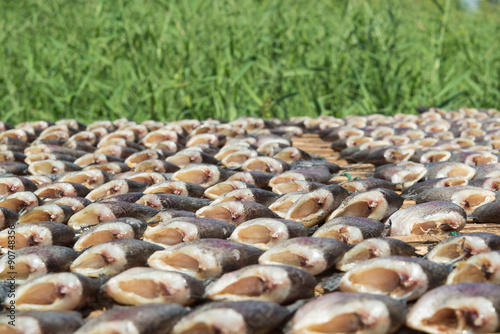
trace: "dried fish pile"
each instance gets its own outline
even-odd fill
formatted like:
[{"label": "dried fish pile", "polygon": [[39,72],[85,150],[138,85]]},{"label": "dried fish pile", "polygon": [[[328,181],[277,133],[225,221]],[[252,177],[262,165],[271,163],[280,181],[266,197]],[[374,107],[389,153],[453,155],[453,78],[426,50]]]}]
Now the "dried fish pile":
[{"label": "dried fish pile", "polygon": [[[0,122],[0,245],[4,254],[0,258],[1,333],[388,333],[421,331],[431,333],[482,333],[500,330],[500,235],[487,230],[474,233],[462,233],[477,223],[497,224],[500,219],[500,200],[496,200],[500,182],[500,111],[465,109],[447,112],[433,109],[420,115],[296,118],[288,120],[244,118],[231,122],[186,120],[168,123],[147,121],[140,124],[126,120],[96,122],[86,126],[74,120],[62,120],[54,124],[42,121],[11,125]],[[298,138],[316,133],[328,145],[347,161],[338,165],[313,154],[313,150],[293,146],[292,138]],[[441,241],[422,257],[405,238],[437,238]],[[368,164],[377,169],[353,180],[340,181]]]}]

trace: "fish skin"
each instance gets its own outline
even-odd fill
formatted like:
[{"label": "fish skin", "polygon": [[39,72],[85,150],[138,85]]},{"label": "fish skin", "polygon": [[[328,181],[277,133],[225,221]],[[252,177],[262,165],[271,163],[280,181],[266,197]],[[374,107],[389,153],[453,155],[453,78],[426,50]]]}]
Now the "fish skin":
[{"label": "fish skin", "polygon": [[65,224],[74,213],[74,211],[69,206],[54,204],[44,204],[25,211],[20,214],[18,219],[18,223],[25,223],[41,221],[52,221]]},{"label": "fish skin", "polygon": [[148,187],[153,185],[159,183],[166,181],[171,177],[167,173],[147,172],[141,172],[135,171],[130,175],[115,175],[114,180],[122,179],[126,179],[132,181],[139,182],[144,184]]},{"label": "fish skin", "polygon": [[115,195],[108,197],[105,198],[101,200],[97,200],[92,203],[105,202],[117,202],[115,201],[122,202],[135,203],[141,199],[145,194],[141,192],[130,192],[123,194],[119,195]]},{"label": "fish skin", "polygon": [[[51,245],[66,246],[70,244],[76,233],[70,228],[64,224],[53,222],[35,222],[29,223],[19,224],[15,226],[16,243],[13,249],[17,249],[25,247]],[[4,230],[0,232],[0,246],[6,248],[8,247],[8,235],[9,230]]]},{"label": "fish skin", "polygon": [[369,153],[363,161],[365,163],[370,163],[376,166],[383,165],[390,163],[397,163],[407,161],[414,155],[415,151],[414,149],[406,149],[401,147],[391,146],[386,146],[388,147],[383,147]]},{"label": "fish skin", "polygon": [[259,264],[282,264],[294,266],[302,269],[313,275],[317,275],[327,270],[336,264],[348,250],[349,246],[342,242],[333,239],[310,237],[305,236],[290,239],[284,241],[267,251],[259,257]]},{"label": "fish skin", "polygon": [[[124,217],[98,224],[84,231],[79,237],[73,247],[77,251],[81,251],[85,248],[104,242],[111,240],[128,238],[129,239],[140,239],[143,235],[148,225],[145,221],[139,219],[128,217]],[[92,241],[92,237],[97,238],[97,240]]]},{"label": "fish skin", "polygon": [[70,207],[73,211],[75,213],[80,211],[88,205],[91,204],[91,201],[83,197],[72,196],[68,196],[66,197],[58,198],[50,200],[46,200],[45,203],[48,204],[53,204],[62,205]]},{"label": "fish skin", "polygon": [[97,164],[92,164],[87,166],[82,169],[85,170],[91,170],[96,169],[104,171],[107,173],[112,175],[130,171],[130,167],[128,167],[125,163],[121,162],[109,162],[105,163]]},{"label": "fish skin", "polygon": [[126,179],[116,179],[103,184],[90,192],[84,197],[90,200],[94,201],[107,198],[112,196],[124,194],[134,192],[141,192],[148,187],[143,183]]},{"label": "fish skin", "polygon": [[136,168],[138,164],[144,161],[152,159],[164,159],[173,155],[174,155],[174,152],[166,149],[159,149],[149,148],[151,149],[146,149],[135,153],[126,158],[124,162],[131,168]]},{"label": "fish skin", "polygon": [[18,218],[18,214],[14,211],[6,208],[0,207],[0,230],[2,230],[15,224]]},{"label": "fish skin", "polygon": [[412,156],[410,160],[414,162],[421,163],[429,163],[436,162],[449,161],[452,155],[449,151],[444,150],[432,149],[420,149],[416,150],[414,155]]},{"label": "fish skin", "polygon": [[457,284],[447,285],[441,286],[424,294],[414,305],[410,310],[407,316],[406,325],[411,328],[429,333],[490,333],[495,332],[499,329],[500,297],[500,287],[496,285],[484,283],[459,283]]},{"label": "fish skin", "polygon": [[474,179],[476,179],[486,177],[500,177],[500,163],[493,163],[491,164],[473,166],[476,172],[473,178]]},{"label": "fish skin", "polygon": [[490,251],[477,254],[464,261],[462,261],[455,263],[451,272],[449,273],[446,284],[452,284],[468,282],[471,283],[489,283],[497,285],[500,285],[500,251]]},{"label": "fish skin", "polygon": [[[220,220],[208,218],[190,217],[179,217],[170,219],[167,221],[161,222],[157,225],[153,227],[149,227],[144,234],[144,240],[153,243],[159,244],[165,246],[173,245],[182,242],[187,242],[205,238],[216,239],[227,239],[236,228],[232,225]],[[168,229],[168,235],[161,234]]]},{"label": "fish skin", "polygon": [[216,158],[202,151],[187,148],[177,152],[173,155],[167,158],[166,157],[166,161],[176,165],[182,168],[183,167],[190,164],[211,164],[216,165],[220,162]]},{"label": "fish skin", "polygon": [[[447,234],[452,231],[459,231],[463,229],[467,221],[467,214],[461,207],[453,203],[445,201],[433,201],[411,206],[397,211],[390,216],[386,223],[390,227],[389,234],[393,236],[411,235],[422,234],[426,235],[435,234]],[[418,228],[421,230],[415,231],[414,228],[421,223],[429,229]],[[431,225],[425,225],[428,222],[436,222]]]},{"label": "fish skin", "polygon": [[[106,154],[100,153],[88,153],[78,158],[74,161],[75,164],[83,168],[94,164],[103,164],[113,162],[118,162],[123,163],[124,159],[114,156]],[[125,163],[124,165],[128,167]]]},{"label": "fish skin", "polygon": [[309,233],[309,229],[300,223],[292,220],[273,218],[256,218],[245,222],[236,227],[229,238],[229,240],[246,244],[253,246],[265,251],[289,239],[299,237],[306,237]]},{"label": "fish skin", "polygon": [[386,296],[363,293],[335,292],[314,299],[301,306],[294,315],[291,321],[291,333],[297,334],[322,333],[368,333],[373,334],[390,333],[394,333],[404,324],[407,312],[405,304],[399,301]]},{"label": "fish skin", "polygon": [[269,207],[279,196],[278,194],[265,190],[258,188],[244,188],[242,189],[236,189],[219,196],[219,197],[209,204],[214,205],[224,202],[231,201],[237,201],[242,200],[255,202]]},{"label": "fish skin", "polygon": [[[381,221],[387,218],[396,211],[403,205],[404,199],[399,195],[393,191],[382,188],[377,188],[366,192],[354,193],[345,198],[341,204],[326,218],[327,222],[335,218],[346,216],[353,216],[369,218]],[[360,206],[360,203],[366,203]]]},{"label": "fish skin", "polygon": [[87,187],[79,183],[71,182],[55,182],[38,188],[34,193],[41,198],[59,198],[69,196],[85,197],[90,191]]},{"label": "fish skin", "polygon": [[102,289],[112,298],[118,303],[126,305],[137,305],[149,303],[173,303],[185,306],[191,305],[202,297],[204,292],[204,287],[202,282],[186,274],[178,272],[161,270],[145,267],[136,267],[127,270],[111,278],[103,285]]},{"label": "fish skin", "polygon": [[444,177],[463,177],[469,180],[473,178],[476,174],[476,170],[472,167],[460,162],[446,161],[442,162],[429,163],[423,165],[427,168],[427,172],[425,175],[425,180],[434,179]]},{"label": "fish skin", "polygon": [[[388,256],[386,257],[369,259],[358,264],[351,269],[341,278],[339,286],[340,291],[345,292],[363,292],[386,295],[396,299],[416,300],[427,291],[444,283],[448,274],[447,266],[420,258],[399,256]],[[390,275],[389,278],[375,277],[375,274],[384,275]],[[370,281],[366,281],[369,276]]]},{"label": "fish skin", "polygon": [[357,264],[363,261],[384,256],[394,256],[394,255],[411,257],[412,256],[416,256],[416,249],[406,242],[392,238],[379,237],[377,238],[370,238],[363,241],[350,248],[339,261],[335,265],[336,269],[343,271],[347,271],[353,268]]},{"label": "fish skin", "polygon": [[145,304],[131,307],[115,307],[98,317],[89,320],[79,329],[73,334],[95,334],[116,332],[121,333],[148,334],[162,334],[169,333],[173,327],[184,315],[188,313],[188,310],[181,306],[176,304]]},{"label": "fish skin", "polygon": [[[427,253],[426,258],[431,261],[439,263],[451,263],[457,260],[462,260],[483,252],[494,250],[500,250],[500,236],[492,233],[480,232],[469,233],[452,236],[443,240]],[[449,251],[453,251],[452,256],[443,257],[441,252],[447,252]]]},{"label": "fish skin", "polygon": [[292,181],[283,183],[279,183],[272,186],[272,191],[277,194],[280,195],[287,193],[293,192],[304,191],[312,191],[325,186],[324,184],[316,182],[299,180],[297,181]]},{"label": "fish skin", "polygon": [[196,217],[196,214],[193,212],[182,210],[176,210],[164,209],[147,219],[147,222],[149,226],[155,226],[159,224],[167,221],[173,218],[182,217]]},{"label": "fish skin", "polygon": [[228,181],[241,181],[249,183],[254,185],[262,189],[267,187],[269,182],[274,176],[274,175],[268,173],[257,171],[245,171],[241,172],[238,172],[228,177]]},{"label": "fish skin", "polygon": [[483,178],[479,178],[468,181],[468,185],[473,186],[480,187],[487,190],[494,191],[499,191],[500,189],[500,177],[487,177]]},{"label": "fish skin", "polygon": [[[317,282],[314,276],[301,269],[295,267],[283,265],[266,265],[256,264],[225,274],[206,288],[205,297],[212,300],[223,300],[234,301],[247,300],[270,301],[280,304],[288,304],[300,299],[312,297],[314,293],[313,290]],[[240,283],[243,287],[234,287],[236,283]]]},{"label": "fish skin", "polygon": [[146,194],[139,199],[136,203],[144,205],[156,209],[170,209],[190,211],[194,212],[210,204],[212,201],[208,199],[190,197],[170,194],[155,193],[153,194]]},{"label": "fish skin", "polygon": [[500,202],[496,200],[495,201],[485,204],[475,209],[468,217],[477,223],[500,223]]},{"label": "fish skin", "polygon": [[306,160],[310,160],[312,158],[311,157],[308,153],[303,150],[296,147],[287,147],[282,150],[278,153],[273,156],[274,157],[282,160],[290,164],[296,161]]},{"label": "fish skin", "polygon": [[248,301],[220,302],[212,302],[201,306],[182,318],[175,326],[172,331],[172,334],[186,334],[191,333],[202,324],[210,334],[219,331],[226,334],[259,333],[263,334],[268,333],[277,328],[291,313],[285,308],[275,303],[269,302],[246,300]]},{"label": "fish skin", "polygon": [[92,203],[82,210],[72,216],[68,221],[67,225],[75,230],[77,230],[84,226],[96,225],[102,222],[125,217],[131,217],[147,221],[151,217],[158,213],[158,210],[152,208],[141,204],[116,201],[112,201],[108,202],[105,201],[97,203]]},{"label": "fish skin", "polygon": [[[17,287],[15,299],[16,309],[20,311],[73,310],[80,309],[93,300],[97,295],[100,284],[95,280],[78,274],[66,272],[60,273],[50,273],[27,281],[23,284]],[[14,298],[7,298],[4,303],[9,303]],[[37,293],[31,292],[35,289]],[[38,286],[42,286],[43,290]]]},{"label": "fish skin", "polygon": [[297,221],[308,227],[312,227],[323,222],[328,216],[334,212],[348,196],[348,191],[339,185],[329,185],[306,193],[299,198],[288,210],[284,218]]},{"label": "fish skin", "polygon": [[454,161],[461,162],[469,166],[483,165],[485,164],[498,163],[498,157],[494,155],[494,154],[490,152],[480,151],[456,151],[458,152],[453,152],[450,161]]},{"label": "fish skin", "polygon": [[339,217],[328,221],[314,232],[312,236],[320,238],[328,238],[335,239],[350,245],[356,244],[370,238],[380,237],[384,231],[385,226],[377,220],[363,217]]},{"label": "fish skin", "polygon": [[0,174],[5,174],[10,173],[18,175],[23,175],[27,171],[29,167],[25,164],[21,162],[13,162],[1,161],[0,164]]},{"label": "fish skin", "polygon": [[406,199],[411,199],[421,192],[428,189],[433,188],[438,188],[454,186],[464,186],[469,185],[469,180],[465,178],[461,177],[443,177],[441,178],[432,179],[420,182],[419,182],[407,188],[402,191],[401,196]]},{"label": "fish skin", "polygon": [[327,161],[324,159],[313,159],[311,160],[305,160],[297,161],[293,162],[290,166],[290,170],[302,169],[306,169],[313,168],[319,166],[326,166],[331,174],[333,174],[337,173],[341,170],[340,166],[334,163]]},{"label": "fish skin", "polygon": [[[496,196],[494,192],[486,190],[482,188],[469,186],[452,186],[454,187],[435,188],[431,188],[421,192],[412,198],[417,204],[435,201],[449,201],[462,207],[468,215],[476,209],[482,205],[495,201]],[[481,199],[477,197],[481,195]]]},{"label": "fish skin", "polygon": [[226,180],[228,176],[226,170],[218,166],[209,164],[188,164],[172,175],[172,180],[176,180],[195,183],[205,188],[207,188],[213,185]]},{"label": "fish skin", "polygon": [[[80,274],[91,277],[98,277],[102,275],[107,276],[112,276],[132,267],[145,266],[149,256],[155,252],[164,249],[163,247],[140,240],[130,239],[116,239],[89,247],[80,254],[73,262],[70,267],[71,271]],[[91,260],[97,261],[100,267],[87,263]],[[99,258],[93,259],[94,256]]]},{"label": "fish skin", "polygon": [[259,203],[248,201],[230,201],[228,202],[224,202],[214,205],[202,207],[196,211],[196,216],[198,217],[219,219],[227,222],[232,225],[237,226],[246,221],[257,218],[278,218],[269,208]]},{"label": "fish skin", "polygon": [[84,322],[80,313],[73,311],[24,311],[22,312],[17,312],[16,317],[15,326],[16,330],[12,333],[12,325],[8,324],[9,318],[3,316],[0,320],[0,332],[12,334],[17,333],[36,333],[67,334],[71,334],[84,324]]},{"label": "fish skin", "polygon": [[[178,244],[157,252],[150,256],[147,262],[150,267],[163,270],[183,272],[196,278],[201,279],[217,277],[225,273],[233,271],[249,265],[257,263],[259,256],[264,252],[255,247],[235,242],[219,239],[201,239],[197,240]],[[183,260],[188,263],[181,263]]]},{"label": "fish skin", "polygon": [[22,283],[29,279],[39,277],[52,272],[61,272],[68,271],[71,263],[78,256],[77,252],[70,248],[62,246],[48,245],[50,246],[37,246],[22,248],[14,251],[15,263],[9,263],[9,257],[5,255],[0,258],[0,279],[5,280],[9,278],[12,272],[16,272],[16,282]]},{"label": "fish skin", "polygon": [[365,179],[347,181],[341,184],[341,186],[350,192],[361,192],[379,188],[383,188],[388,189],[393,191],[396,190],[396,185],[389,181],[376,178],[363,178]]}]

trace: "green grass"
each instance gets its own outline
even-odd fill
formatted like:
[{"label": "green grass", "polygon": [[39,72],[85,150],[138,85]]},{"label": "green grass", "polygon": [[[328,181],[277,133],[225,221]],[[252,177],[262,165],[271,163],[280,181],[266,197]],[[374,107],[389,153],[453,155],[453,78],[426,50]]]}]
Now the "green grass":
[{"label": "green grass", "polygon": [[341,116],[350,114],[413,112],[417,105],[434,105],[449,109],[467,106],[497,108],[500,97],[500,11],[484,0],[480,11],[470,15],[459,8],[457,0],[394,0],[292,1],[240,0],[236,1],[168,0],[27,0],[21,1],[7,0],[0,2],[0,112],[2,120],[15,123],[25,120],[75,118],[87,122],[94,120],[127,117],[137,121],[154,118],[162,120],[212,117],[230,119],[243,115],[289,117],[295,115],[316,116],[322,114]]}]

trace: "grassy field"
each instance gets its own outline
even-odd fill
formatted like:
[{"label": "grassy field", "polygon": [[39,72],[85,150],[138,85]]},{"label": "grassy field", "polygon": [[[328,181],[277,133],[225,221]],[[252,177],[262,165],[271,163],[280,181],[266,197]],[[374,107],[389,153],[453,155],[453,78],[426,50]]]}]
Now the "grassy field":
[{"label": "grassy field", "polygon": [[341,1],[191,0],[120,0],[112,1],[90,0],[7,0],[0,2],[0,112],[2,120],[15,123],[25,120],[75,118],[84,121],[128,117],[137,121],[154,118],[164,120],[213,117],[231,119],[243,115],[289,117],[295,115],[316,116],[322,114],[341,116],[349,114],[413,112],[418,105],[435,105],[450,109],[462,106],[500,107],[500,9],[484,0],[479,11],[470,14],[461,9],[458,0],[345,0]]}]

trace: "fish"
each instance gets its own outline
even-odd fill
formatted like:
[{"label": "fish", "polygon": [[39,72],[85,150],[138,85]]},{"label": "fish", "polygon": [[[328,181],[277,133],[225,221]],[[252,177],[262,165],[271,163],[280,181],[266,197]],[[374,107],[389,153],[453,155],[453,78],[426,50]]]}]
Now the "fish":
[{"label": "fish", "polygon": [[257,263],[259,256],[264,252],[256,247],[221,239],[200,239],[171,246],[164,250],[156,252],[150,256],[147,263],[152,268],[169,271],[178,271],[192,276],[196,278],[201,279],[217,277],[225,273],[233,271],[252,264]]},{"label": "fish", "polygon": [[488,203],[476,208],[473,212],[469,214],[468,218],[472,219],[475,223],[500,223],[500,201],[494,201],[489,203]]},{"label": "fish", "polygon": [[492,233],[480,232],[475,233],[459,234],[445,239],[440,242],[426,254],[426,258],[437,263],[443,263],[447,264],[455,262],[459,260],[465,260],[480,253],[495,250],[500,250],[500,236]]},{"label": "fish", "polygon": [[172,180],[175,180],[189,182],[197,184],[205,188],[207,188],[213,185],[226,180],[228,176],[226,170],[222,169],[222,168],[215,165],[207,164],[203,164],[190,164],[186,165],[172,175]]},{"label": "fish", "polygon": [[247,301],[219,302],[215,302],[209,303],[198,308],[183,317],[173,328],[172,334],[209,333],[222,333],[229,334],[252,333],[267,333],[271,332],[279,326],[291,313],[285,308],[275,303],[270,302],[246,300]]},{"label": "fish", "polygon": [[441,162],[445,161],[449,161],[452,156],[450,152],[446,150],[430,149],[418,149],[410,159],[411,161],[424,164],[427,163]]},{"label": "fish", "polygon": [[461,230],[465,227],[467,220],[467,214],[459,205],[445,201],[432,201],[408,207],[397,211],[388,218],[386,224],[390,226],[389,234],[392,236],[413,235],[428,235],[439,234],[443,235],[452,232],[457,232]]},{"label": "fish", "polygon": [[111,278],[103,285],[102,289],[115,301],[124,305],[138,305],[152,303],[174,303],[184,306],[188,306],[196,302],[203,296],[204,288],[202,281],[196,279],[188,275],[179,272],[158,270],[158,269],[143,267],[136,267],[127,270]]},{"label": "fish", "polygon": [[473,166],[475,173],[473,179],[476,179],[486,177],[500,177],[500,163],[494,163],[490,164]]},{"label": "fish", "polygon": [[107,221],[119,218],[130,217],[148,221],[147,220],[159,212],[157,210],[141,204],[118,201],[111,201],[109,202],[103,202],[93,203],[89,205],[82,210],[75,214],[68,220],[67,225],[75,230],[77,230],[83,227],[94,225]]},{"label": "fish", "polygon": [[241,169],[244,171],[257,171],[265,173],[281,173],[290,169],[290,165],[283,160],[271,157],[262,156],[258,157],[251,158],[247,160],[242,164]]},{"label": "fish", "polygon": [[299,198],[288,210],[284,218],[297,221],[303,224],[307,227],[312,227],[323,222],[330,214],[335,211],[348,196],[348,191],[340,186],[338,185],[329,185],[306,193]]},{"label": "fish", "polygon": [[47,333],[56,334],[67,334],[72,333],[84,324],[81,314],[75,311],[25,311],[23,312],[16,312],[14,323],[15,327],[10,324],[11,320],[7,315],[0,319],[0,332],[7,334],[30,333],[38,333],[43,334]]},{"label": "fish", "polygon": [[144,161],[155,159],[164,159],[173,155],[174,155],[174,152],[167,149],[159,149],[149,148],[151,149],[146,149],[135,153],[126,158],[124,162],[131,168],[136,168],[138,164]]},{"label": "fish", "polygon": [[329,269],[337,263],[347,251],[349,247],[347,244],[333,239],[310,237],[305,236],[303,237],[298,237],[283,241],[267,251],[259,257],[259,264],[281,264],[288,265],[300,268],[306,271],[312,275],[318,275]]},{"label": "fish", "polygon": [[47,185],[40,187],[34,192],[38,197],[43,198],[59,198],[69,196],[85,197],[90,191],[87,187],[79,183],[71,182],[54,182]]},{"label": "fish", "polygon": [[478,187],[480,187],[487,190],[494,191],[499,191],[500,189],[500,177],[487,177],[483,178],[479,178],[468,181],[468,185]]},{"label": "fish", "polygon": [[448,201],[457,205],[463,208],[467,215],[469,215],[479,207],[488,203],[495,201],[496,195],[494,192],[486,190],[482,188],[469,186],[452,186],[454,187],[435,188],[431,188],[421,192],[412,198],[417,204],[435,201]]},{"label": "fish", "polygon": [[303,237],[309,235],[309,229],[302,224],[292,220],[273,218],[256,218],[247,221],[237,226],[229,237],[229,240],[253,246],[265,251],[270,249],[279,244],[287,240],[298,237]]},{"label": "fish", "polygon": [[399,195],[393,191],[382,188],[378,188],[364,192],[354,193],[345,198],[341,204],[326,218],[327,222],[335,218],[352,216],[369,218],[381,221],[387,218],[399,209],[403,205],[404,199]]},{"label": "fish", "polygon": [[21,192],[17,192],[10,195],[4,197],[0,199],[0,207],[4,208],[9,209],[18,213],[22,211],[31,209],[37,206],[42,204],[42,200],[32,192],[26,191]]},{"label": "fish", "polygon": [[51,221],[59,223],[65,224],[74,213],[74,211],[69,206],[54,204],[44,204],[27,210],[20,214],[18,219],[18,223],[26,223],[42,221]]},{"label": "fish", "polygon": [[187,148],[189,149],[184,149],[167,158],[166,157],[166,161],[176,165],[176,166],[183,167],[190,164],[211,164],[216,165],[220,162],[216,158],[204,152],[197,150]]},{"label": "fish", "polygon": [[155,334],[159,334],[170,333],[173,326],[189,311],[182,306],[170,303],[168,304],[145,304],[126,308],[122,307],[115,307],[98,317],[89,320],[79,329],[73,334],[90,334],[113,333]]},{"label": "fish", "polygon": [[388,189],[394,191],[396,190],[396,185],[389,181],[379,179],[375,178],[363,178],[365,179],[353,180],[347,181],[341,184],[342,187],[350,192],[361,192],[370,190],[380,188]]},{"label": "fish", "polygon": [[450,161],[454,161],[461,162],[469,166],[483,165],[488,164],[494,163],[498,163],[498,157],[491,152],[479,151],[464,151],[462,150],[457,152],[453,152]]},{"label": "fish", "polygon": [[237,168],[241,168],[242,164],[250,158],[254,158],[259,156],[259,152],[255,150],[242,148],[230,153],[227,151],[224,153],[229,153],[224,156],[220,161],[221,165],[226,168],[234,169]]},{"label": "fish", "polygon": [[374,258],[361,262],[356,265],[342,276],[339,285],[339,289],[343,292],[357,292],[370,293],[389,296],[392,298],[402,300],[416,300],[427,291],[444,283],[448,274],[447,266],[420,258],[396,256],[387,256],[389,257]]},{"label": "fish", "polygon": [[208,238],[215,239],[227,239],[235,229],[235,227],[223,221],[209,218],[189,217],[178,217],[164,221],[153,227],[149,227],[144,234],[144,241],[146,241],[164,246],[174,245],[179,243]]},{"label": "fish", "polygon": [[398,184],[401,188],[406,188],[411,186],[420,180],[426,175],[427,171],[426,165],[410,162],[401,162],[403,163],[391,164],[383,165],[376,168],[374,172],[373,177],[384,180],[392,182],[394,184]]},{"label": "fish", "polygon": [[267,206],[271,205],[279,196],[278,194],[265,190],[258,188],[244,188],[242,189],[236,189],[219,196],[214,201],[209,204],[212,205],[216,205],[223,202],[234,201],[250,201],[258,203]]},{"label": "fish", "polygon": [[376,166],[388,164],[393,163],[398,163],[402,162],[409,161],[414,154],[415,150],[411,148],[407,148],[393,146],[389,146],[385,147],[382,147],[370,152],[361,162],[370,163]]},{"label": "fish", "polygon": [[73,163],[67,161],[57,160],[52,160],[48,160],[36,161],[30,164],[30,165],[27,169],[28,172],[33,175],[58,174],[60,174],[64,172],[77,171],[81,170],[81,167]]},{"label": "fish", "polygon": [[469,180],[465,178],[461,177],[441,177],[443,178],[438,178],[420,182],[413,185],[405,189],[401,192],[401,196],[406,199],[411,199],[415,197],[419,193],[425,190],[432,188],[437,188],[457,186],[465,186],[469,184]]},{"label": "fish", "polygon": [[14,230],[14,244],[8,241],[13,239],[8,237],[12,235],[11,229],[5,229],[0,232],[0,247],[12,249],[20,249],[25,247],[49,245],[53,245],[66,246],[70,244],[75,235],[75,232],[67,226],[63,224],[55,222],[36,222],[32,223],[16,224]]},{"label": "fish", "polygon": [[152,147],[160,142],[167,140],[176,142],[181,145],[185,146],[186,142],[186,138],[181,134],[175,131],[166,129],[159,129],[149,133],[144,137],[142,139],[140,143],[146,147]]},{"label": "fish", "polygon": [[17,175],[24,175],[25,173],[29,168],[29,166],[21,162],[17,162],[1,161],[0,164],[0,175],[3,174],[11,173]]},{"label": "fish", "polygon": [[296,147],[289,147],[282,149],[280,152],[276,153],[273,157],[284,161],[290,164],[296,161],[309,160],[311,159],[311,157],[308,153],[303,150]]},{"label": "fish", "polygon": [[466,260],[455,263],[447,278],[446,284],[454,284],[467,282],[474,283],[488,283],[500,285],[500,251],[487,251],[473,256]]},{"label": "fish", "polygon": [[9,150],[3,150],[1,151],[0,152],[0,161],[10,161],[25,162],[23,161],[27,158],[26,157],[22,152],[13,151]]},{"label": "fish", "polygon": [[377,220],[363,217],[357,217],[343,216],[328,221],[314,232],[312,236],[320,238],[329,238],[338,240],[349,245],[353,245],[361,242],[364,240],[371,238],[380,237],[384,231],[385,226]]},{"label": "fish", "polygon": [[92,201],[95,201],[100,199],[104,199],[112,196],[130,193],[133,192],[141,192],[147,188],[147,185],[141,182],[131,180],[127,179],[116,179],[103,184],[88,193],[85,197],[86,198]]},{"label": "fish", "polygon": [[244,171],[242,172],[238,172],[228,177],[228,181],[242,181],[247,183],[252,184],[262,189],[267,187],[269,182],[274,175],[268,173],[257,171]]},{"label": "fish", "polygon": [[147,220],[148,225],[152,227],[176,217],[196,217],[196,214],[193,212],[183,210],[163,209],[165,210],[161,210],[152,216],[148,219]]},{"label": "fish", "polygon": [[[122,159],[126,159],[135,153],[139,152],[139,150],[135,148],[132,147],[112,144],[110,145],[102,146],[93,152],[95,153],[99,153],[106,154],[118,157]],[[100,142],[103,142],[104,138],[102,138]]]},{"label": "fish", "polygon": [[269,181],[268,186],[273,187],[281,183],[286,183],[292,181],[310,181],[318,183],[322,183],[326,184],[331,179],[332,175],[328,167],[321,165],[317,166],[314,166],[310,168],[303,168],[293,169],[279,174],[275,176]]},{"label": "fish", "polygon": [[62,146],[73,150],[78,150],[87,152],[92,153],[97,149],[96,147],[85,142],[68,138],[68,140]]},{"label": "fish", "polygon": [[[111,180],[111,176],[105,172],[97,169],[89,170],[75,172],[71,172],[65,173],[58,178],[56,182],[69,182],[81,184],[90,190],[93,190]],[[78,196],[85,197],[87,194]]]},{"label": "fish", "polygon": [[[97,165],[104,164],[112,162],[119,162],[123,163],[124,159],[110,155],[101,153],[88,153],[78,158],[74,161],[75,164],[83,168],[84,167],[96,164]],[[125,163],[124,165],[128,168],[129,168]]]},{"label": "fish", "polygon": [[137,164],[134,170],[141,172],[147,172],[168,173],[173,173],[179,170],[180,167],[170,162],[164,160],[156,159],[148,159],[150,160],[145,160]]},{"label": "fish", "polygon": [[149,257],[155,252],[163,249],[163,247],[140,240],[130,239],[115,239],[89,247],[80,254],[73,262],[69,269],[73,272],[90,277],[109,276],[113,276],[130,268],[134,267],[145,266]]},{"label": "fish", "polygon": [[291,182],[279,183],[272,186],[272,191],[278,195],[295,192],[302,191],[311,191],[325,186],[325,184],[309,181],[289,181]]},{"label": "fish", "polygon": [[158,193],[154,193],[152,194],[146,194],[139,199],[135,204],[140,204],[156,209],[170,209],[190,211],[194,212],[209,205],[212,201],[208,199],[203,198],[199,198],[184,196],[170,194]]},{"label": "fish", "polygon": [[394,255],[405,256],[409,257],[416,256],[416,249],[408,243],[397,239],[381,237],[376,238],[371,238],[364,240],[350,248],[339,261],[335,264],[335,268],[341,271],[348,271],[358,264],[362,262],[373,258],[377,258]]},{"label": "fish", "polygon": [[63,271],[62,273],[49,273],[44,275],[27,281],[23,284],[16,288],[15,296],[9,297],[4,301],[6,305],[11,304],[11,300],[15,304],[18,311],[41,311],[74,310],[82,308],[94,299],[98,292],[100,285],[98,281],[85,276]]},{"label": "fish", "polygon": [[216,184],[204,190],[204,197],[214,200],[220,196],[226,193],[236,189],[253,188],[259,188],[255,185],[247,182],[241,181],[233,181],[227,180]]},{"label": "fish", "polygon": [[307,193],[307,191],[297,191],[299,192],[295,192],[284,194],[276,199],[269,207],[275,214],[284,219],[287,213],[287,212],[292,205],[303,195]]},{"label": "fish", "polygon": [[317,282],[314,276],[303,270],[292,266],[284,265],[267,265],[257,264],[247,266],[241,269],[224,274],[217,280],[207,287],[205,291],[205,298],[212,300],[243,301],[250,300],[274,302],[280,304],[290,304],[300,299],[311,298],[314,294],[314,288]]},{"label": "fish", "polygon": [[268,207],[258,203],[249,201],[231,201],[227,202],[223,202],[218,204],[202,207],[196,211],[196,217],[220,219],[235,226],[237,226],[246,221],[257,218],[278,218]]},{"label": "fish", "polygon": [[406,319],[406,325],[411,328],[429,333],[491,333],[495,332],[499,329],[500,297],[500,286],[484,283],[458,283],[456,284],[440,286],[424,294],[414,305],[410,310]]},{"label": "fish", "polygon": [[160,193],[167,194],[171,194],[183,196],[194,197],[200,198],[204,196],[205,188],[193,183],[183,181],[167,180],[162,182],[150,186],[144,190],[145,195],[146,194]]},{"label": "fish", "polygon": [[100,170],[113,175],[122,173],[130,171],[130,167],[128,167],[125,163],[121,162],[109,162],[105,163],[97,164],[92,164],[87,166],[82,169],[85,170],[93,170],[95,169]]},{"label": "fish", "polygon": [[112,240],[119,239],[140,239],[143,235],[148,225],[146,222],[139,219],[128,217],[124,217],[102,223],[98,225],[91,227],[83,232],[75,243],[73,249],[77,251],[81,251],[88,247]]},{"label": "fish", "polygon": [[37,246],[22,248],[14,251],[10,251],[6,254],[0,257],[0,280],[8,280],[14,271],[16,283],[23,283],[27,280],[42,276],[48,273],[55,272],[63,272],[68,271],[71,263],[78,256],[77,252],[70,248],[62,246],[50,245],[45,246]]},{"label": "fish", "polygon": [[91,201],[87,199],[82,197],[69,196],[67,197],[57,198],[50,200],[50,199],[45,201],[44,203],[49,204],[53,204],[62,205],[70,207],[73,211],[75,213],[80,211],[84,208],[91,203]]},{"label": "fish", "polygon": [[394,333],[405,323],[407,311],[404,303],[386,296],[364,293],[336,292],[319,297],[307,302],[298,309],[291,320],[291,333],[298,334],[321,333],[362,333],[371,334]]},{"label": "fish", "polygon": [[424,164],[428,172],[425,175],[425,180],[427,180],[445,177],[462,177],[470,180],[476,175],[476,170],[472,167],[460,162],[446,161],[442,162],[437,162]]},{"label": "fish", "polygon": [[139,172],[135,171],[128,175],[116,175],[113,180],[126,179],[132,181],[139,182],[144,184],[148,187],[152,185],[166,181],[170,178],[168,175],[162,173],[152,172]]}]

